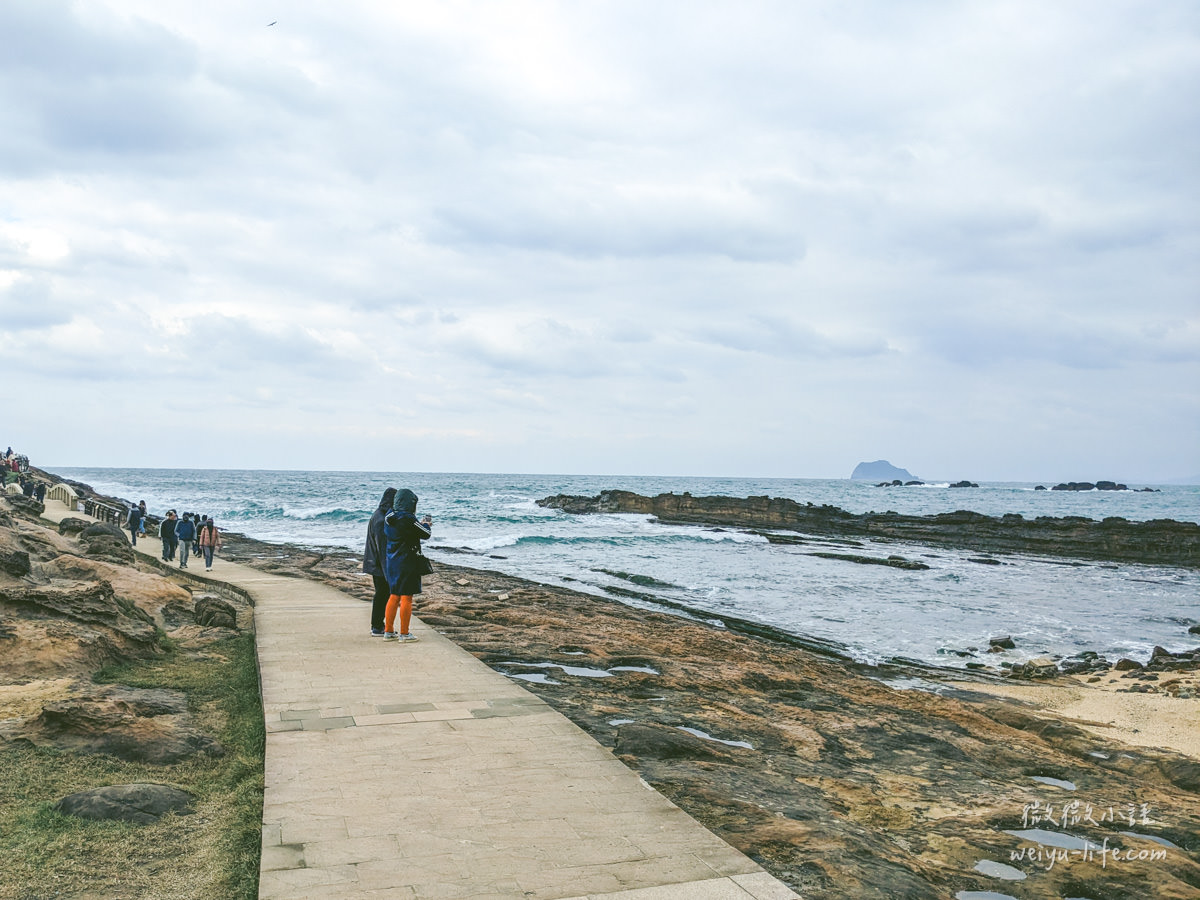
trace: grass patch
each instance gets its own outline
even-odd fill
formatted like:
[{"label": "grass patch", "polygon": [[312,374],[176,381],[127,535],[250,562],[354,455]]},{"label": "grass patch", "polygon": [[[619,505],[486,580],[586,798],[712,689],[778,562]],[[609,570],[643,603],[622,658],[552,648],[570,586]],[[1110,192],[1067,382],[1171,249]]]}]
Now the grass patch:
[{"label": "grass patch", "polygon": [[[46,898],[157,900],[250,900],[257,897],[262,815],[264,732],[253,634],[242,634],[212,646],[201,659],[169,646],[163,657],[109,667],[96,674],[95,681],[147,688],[168,688],[185,692],[197,725],[218,739],[227,751],[222,758],[197,757],[167,766],[11,745],[0,745],[0,900],[42,900]],[[192,815],[170,814],[152,825],[85,821],[54,812],[53,805],[64,795],[89,788],[135,782],[166,783],[194,794]]]}]

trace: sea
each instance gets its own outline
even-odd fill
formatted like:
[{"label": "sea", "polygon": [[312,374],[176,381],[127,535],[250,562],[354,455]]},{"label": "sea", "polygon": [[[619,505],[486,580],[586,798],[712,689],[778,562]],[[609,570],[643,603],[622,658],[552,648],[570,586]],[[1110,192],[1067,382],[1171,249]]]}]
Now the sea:
[{"label": "sea", "polygon": [[[775,544],[742,529],[665,525],[646,515],[571,514],[539,507],[535,501],[556,494],[592,495],[617,488],[647,495],[669,492],[742,497],[763,495],[836,506],[855,513],[892,511],[922,515],[965,509],[990,515],[1121,517],[1136,521],[1159,519],[1200,522],[1200,486],[1156,485],[1158,492],[1037,491],[1034,483],[982,483],[976,488],[952,488],[947,484],[886,488],[851,480],[170,469],[55,468],[56,473],[128,501],[145,500],[151,513],[192,511],[214,517],[219,527],[265,541],[361,551],[369,518],[386,487],[410,488],[420,497],[418,511],[435,520],[427,554],[432,560],[503,573],[644,607],[700,617],[736,617],[835,645],[848,656],[873,666],[897,657],[955,669],[976,661],[992,664],[1094,651],[1114,661],[1122,656],[1145,662],[1157,644],[1175,652],[1200,645],[1188,627],[1200,621],[1200,571],[1162,566],[1084,562],[1029,556],[1002,556],[1003,565],[973,563],[979,552],[869,541],[849,552],[864,555],[902,555],[930,566],[916,571],[817,557],[816,551],[848,552],[840,543]],[[987,653],[991,636],[1011,635],[1017,648],[997,655]]]}]

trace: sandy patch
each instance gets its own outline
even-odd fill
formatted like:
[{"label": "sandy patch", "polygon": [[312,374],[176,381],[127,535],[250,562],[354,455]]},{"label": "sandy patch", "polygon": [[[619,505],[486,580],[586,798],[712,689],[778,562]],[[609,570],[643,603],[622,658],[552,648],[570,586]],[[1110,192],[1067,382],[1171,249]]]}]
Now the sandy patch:
[{"label": "sandy patch", "polygon": [[[1026,701],[1085,730],[1135,746],[1170,749],[1200,760],[1200,698],[1181,699],[1166,693],[1130,693],[1118,691],[1140,682],[1124,679],[1121,673],[1110,672],[1098,682],[1089,684],[1078,678],[1065,678],[1044,684],[986,683],[961,683],[956,686],[967,690]],[[1163,683],[1177,677],[1190,684],[1197,683],[1197,672],[1180,675],[1164,673],[1160,675]]]}]

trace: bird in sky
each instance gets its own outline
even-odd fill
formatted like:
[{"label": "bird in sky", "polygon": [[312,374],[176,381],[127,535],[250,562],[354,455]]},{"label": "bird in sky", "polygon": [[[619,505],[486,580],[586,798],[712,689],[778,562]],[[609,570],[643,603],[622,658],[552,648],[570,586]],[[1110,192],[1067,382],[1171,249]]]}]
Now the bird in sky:
[{"label": "bird in sky", "polygon": [[270,27],[276,24],[278,22],[276,21],[278,20],[270,22],[267,27]]}]

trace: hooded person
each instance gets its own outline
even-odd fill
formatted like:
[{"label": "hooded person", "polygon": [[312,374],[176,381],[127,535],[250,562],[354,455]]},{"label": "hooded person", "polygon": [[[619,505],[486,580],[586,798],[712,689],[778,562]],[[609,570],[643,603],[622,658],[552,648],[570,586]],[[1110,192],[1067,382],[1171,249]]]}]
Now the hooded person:
[{"label": "hooded person", "polygon": [[370,635],[375,636],[383,636],[385,632],[385,612],[390,593],[389,584],[384,568],[387,549],[386,537],[384,533],[385,517],[391,510],[398,489],[389,487],[384,492],[377,507],[369,521],[363,557],[363,572],[372,576],[374,591],[372,602]]},{"label": "hooded person", "polygon": [[[421,592],[421,576],[426,573],[425,560],[420,551],[420,541],[430,538],[432,521],[428,515],[418,522],[416,516],[417,496],[409,489],[402,489],[396,493],[391,510],[384,516],[384,533],[386,541],[384,568],[390,592],[385,611],[385,640],[400,640],[408,643],[418,639],[409,632],[413,596]],[[394,627],[397,610],[400,614],[400,632],[398,636]]]}]

